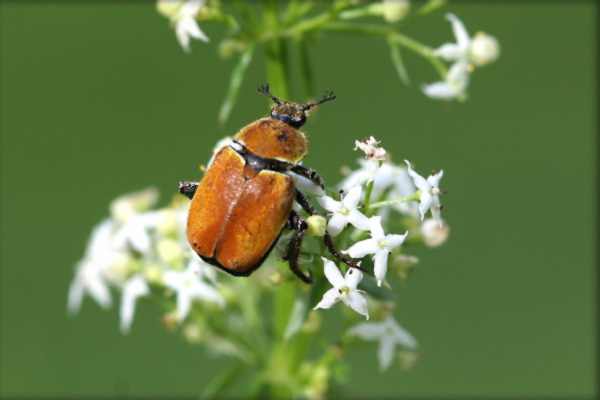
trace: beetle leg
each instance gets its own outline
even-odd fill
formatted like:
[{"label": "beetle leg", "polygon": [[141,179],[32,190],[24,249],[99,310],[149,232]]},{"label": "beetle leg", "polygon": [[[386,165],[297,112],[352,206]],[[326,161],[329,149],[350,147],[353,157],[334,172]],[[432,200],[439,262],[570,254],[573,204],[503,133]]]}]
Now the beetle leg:
[{"label": "beetle leg", "polygon": [[294,165],[291,169],[291,171],[310,180],[313,183],[318,186],[322,189],[324,189],[324,182],[321,176],[314,170],[310,168],[306,167],[302,165]]},{"label": "beetle leg", "polygon": [[[325,244],[328,250],[337,260],[342,262],[350,267],[358,269],[367,274],[372,275],[363,269],[360,265],[360,260],[352,258],[347,255],[340,252],[335,246],[333,239],[330,234],[326,231],[323,238]],[[296,200],[305,211],[311,215],[315,215],[317,214],[315,210],[304,195],[304,194],[297,190],[296,191]]]},{"label": "beetle leg", "polygon": [[293,211],[291,212],[288,223],[294,231],[294,235],[289,243],[287,252],[283,258],[288,261],[291,271],[300,279],[307,284],[311,284],[313,281],[311,276],[305,274],[300,270],[298,262],[301,246],[305,232],[308,227],[305,221]]},{"label": "beetle leg", "polygon": [[192,199],[195,193],[198,186],[198,182],[186,181],[180,181],[178,184],[178,191],[182,194],[190,199]]}]

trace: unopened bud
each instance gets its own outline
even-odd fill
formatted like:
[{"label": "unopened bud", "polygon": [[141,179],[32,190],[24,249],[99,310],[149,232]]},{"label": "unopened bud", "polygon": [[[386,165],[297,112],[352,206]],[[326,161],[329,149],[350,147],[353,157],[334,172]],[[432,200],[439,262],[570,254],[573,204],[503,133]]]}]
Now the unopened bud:
[{"label": "unopened bud", "polygon": [[180,244],[176,241],[172,239],[163,239],[158,242],[157,247],[158,256],[162,260],[167,264],[172,267],[177,268],[182,266],[183,257],[184,255],[183,250]]},{"label": "unopened bud", "polygon": [[372,5],[371,8],[372,13],[376,15],[380,15],[386,22],[392,23],[397,22],[404,18],[408,13],[410,9],[410,4],[409,0],[383,0],[378,3]]},{"label": "unopened bud", "polygon": [[312,215],[306,219],[308,227],[308,231],[309,235],[318,237],[322,237],[325,235],[327,224],[327,220],[323,216],[317,215]]},{"label": "unopened bud", "polygon": [[494,62],[499,56],[500,50],[498,41],[492,36],[482,32],[478,32],[474,37],[471,43],[470,50],[470,59],[475,65],[480,66]]},{"label": "unopened bud", "polygon": [[443,221],[444,220],[431,218],[424,221],[421,227],[421,232],[423,239],[424,243],[429,247],[436,247],[441,245],[448,239],[450,227]]}]

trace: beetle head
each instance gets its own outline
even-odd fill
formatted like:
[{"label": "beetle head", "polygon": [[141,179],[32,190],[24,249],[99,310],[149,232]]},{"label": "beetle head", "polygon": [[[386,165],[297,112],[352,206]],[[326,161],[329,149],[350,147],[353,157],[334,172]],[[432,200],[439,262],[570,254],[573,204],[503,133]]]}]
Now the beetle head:
[{"label": "beetle head", "polygon": [[321,98],[315,101],[311,101],[306,103],[296,103],[282,100],[270,93],[269,85],[266,84],[258,88],[258,92],[272,99],[275,104],[271,107],[271,117],[281,121],[295,128],[301,127],[305,123],[309,111],[313,108],[325,102],[334,100],[336,97],[333,92],[329,91],[324,94]]}]

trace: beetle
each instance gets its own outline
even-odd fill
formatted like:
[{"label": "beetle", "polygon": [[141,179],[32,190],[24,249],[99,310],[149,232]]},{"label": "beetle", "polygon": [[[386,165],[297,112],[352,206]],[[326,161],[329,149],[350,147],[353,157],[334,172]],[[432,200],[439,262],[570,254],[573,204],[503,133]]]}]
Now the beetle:
[{"label": "beetle", "polygon": [[[310,215],[318,214],[303,193],[295,187],[293,179],[289,176],[290,172],[303,176],[324,189],[324,181],[315,171],[300,164],[308,150],[308,141],[304,133],[298,129],[306,122],[308,112],[315,107],[336,98],[333,92],[328,92],[319,99],[305,103],[296,103],[280,99],[270,92],[269,85],[265,84],[258,88],[259,93],[268,97],[273,101],[270,116],[259,119],[242,128],[234,137],[232,142],[217,152],[200,182],[179,181],[179,192],[191,199],[187,223],[187,238],[194,251],[205,261],[235,276],[248,276],[260,266],[270,253],[285,227],[294,231],[283,258],[288,261],[291,271],[304,282],[311,283],[313,278],[300,270],[298,258],[307,223],[293,209],[294,200]],[[352,267],[361,269],[357,261],[339,252],[335,247],[331,237],[327,232],[322,239],[332,256]]]}]

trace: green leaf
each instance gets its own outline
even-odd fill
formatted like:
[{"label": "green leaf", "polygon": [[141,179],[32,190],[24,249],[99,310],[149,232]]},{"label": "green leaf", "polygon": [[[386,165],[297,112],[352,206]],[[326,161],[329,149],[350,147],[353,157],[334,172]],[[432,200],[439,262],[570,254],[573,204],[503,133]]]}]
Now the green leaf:
[{"label": "green leaf", "polygon": [[446,4],[447,0],[430,0],[422,6],[417,12],[420,15],[426,15],[442,7]]},{"label": "green leaf", "polygon": [[410,85],[410,79],[404,64],[400,50],[399,45],[388,40],[388,44],[390,49],[390,55],[392,62],[401,81],[406,85]]},{"label": "green leaf", "polygon": [[285,340],[288,340],[296,334],[300,330],[304,323],[308,314],[308,308],[307,299],[303,297],[298,297],[295,301],[283,336]]},{"label": "green leaf", "polygon": [[253,57],[254,46],[250,46],[241,56],[237,64],[234,68],[231,75],[229,86],[226,96],[219,113],[219,122],[222,124],[226,122],[229,117],[237,99],[242,82],[243,82],[244,76]]}]

